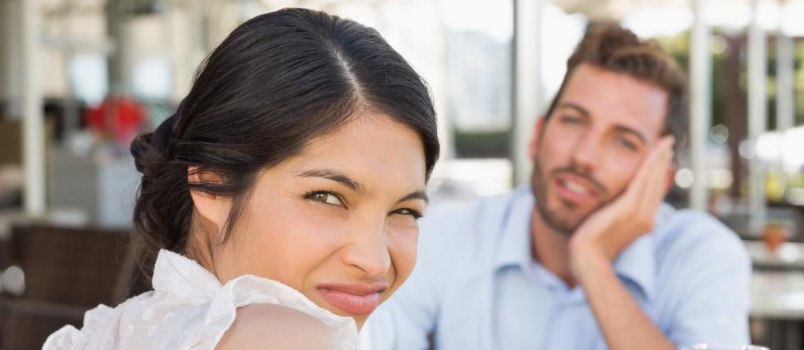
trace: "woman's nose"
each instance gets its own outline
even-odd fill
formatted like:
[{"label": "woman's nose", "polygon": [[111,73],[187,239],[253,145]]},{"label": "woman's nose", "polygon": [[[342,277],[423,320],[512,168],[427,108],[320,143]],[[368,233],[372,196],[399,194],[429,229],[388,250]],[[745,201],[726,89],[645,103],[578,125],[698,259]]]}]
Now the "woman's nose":
[{"label": "woman's nose", "polygon": [[359,232],[354,232],[354,240],[347,248],[344,253],[342,258],[345,264],[356,267],[363,271],[369,277],[376,277],[384,275],[391,267],[391,260],[388,248],[388,242],[384,225],[378,225],[364,225],[362,228],[358,228]]}]

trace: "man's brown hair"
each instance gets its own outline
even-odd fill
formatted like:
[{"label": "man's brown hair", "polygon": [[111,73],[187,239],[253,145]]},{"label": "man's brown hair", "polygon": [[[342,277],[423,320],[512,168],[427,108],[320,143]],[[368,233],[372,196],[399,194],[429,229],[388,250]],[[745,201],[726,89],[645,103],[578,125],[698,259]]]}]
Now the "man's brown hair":
[{"label": "man's brown hair", "polygon": [[558,103],[569,79],[577,67],[583,64],[588,64],[611,72],[622,73],[641,81],[653,84],[665,91],[668,95],[667,113],[664,124],[663,134],[676,133],[685,116],[686,80],[685,74],[670,54],[663,50],[655,40],[641,40],[631,31],[615,24],[599,24],[590,26],[585,35],[567,62],[567,70],[560,88],[552,102],[546,116],[550,116]]}]

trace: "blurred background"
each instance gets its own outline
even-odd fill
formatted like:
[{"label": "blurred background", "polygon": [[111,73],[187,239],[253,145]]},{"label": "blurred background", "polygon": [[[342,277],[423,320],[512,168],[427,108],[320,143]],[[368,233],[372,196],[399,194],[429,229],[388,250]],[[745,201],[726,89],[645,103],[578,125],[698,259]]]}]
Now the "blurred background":
[{"label": "blurred background", "polygon": [[754,343],[769,345],[774,349],[804,349],[804,43],[804,0],[258,0],[0,0],[0,350],[39,348],[48,334],[66,323],[80,325],[84,311],[100,302],[113,305],[125,298],[133,266],[127,245],[130,219],[139,179],[127,147],[135,135],[152,130],[168,116],[188,91],[199,63],[235,26],[256,15],[286,7],[316,8],[375,27],[429,83],[437,108],[444,151],[429,188],[435,202],[459,201],[501,192],[529,182],[530,162],[525,154],[532,127],[558,89],[565,71],[565,61],[589,25],[618,21],[641,36],[658,40],[688,70],[690,85],[689,116],[681,138],[674,186],[667,200],[676,206],[708,210],[741,235],[753,260],[751,328]]}]

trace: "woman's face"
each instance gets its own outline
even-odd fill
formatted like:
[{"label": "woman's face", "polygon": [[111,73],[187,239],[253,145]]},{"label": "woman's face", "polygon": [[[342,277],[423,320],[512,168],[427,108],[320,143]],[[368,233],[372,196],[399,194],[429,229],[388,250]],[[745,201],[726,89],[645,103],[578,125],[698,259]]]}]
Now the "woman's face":
[{"label": "woman's face", "polygon": [[[355,119],[334,132],[311,141],[301,154],[259,173],[251,197],[229,239],[222,245],[212,244],[211,260],[213,266],[207,266],[223,283],[240,275],[250,274],[276,280],[296,289],[320,306],[340,315],[353,317],[360,327],[374,309],[392,294],[410,274],[415,262],[418,231],[417,219],[425,209],[425,163],[423,147],[417,132],[383,115],[368,114]],[[226,199],[193,192],[197,215],[220,228],[225,221],[229,204]]]}]

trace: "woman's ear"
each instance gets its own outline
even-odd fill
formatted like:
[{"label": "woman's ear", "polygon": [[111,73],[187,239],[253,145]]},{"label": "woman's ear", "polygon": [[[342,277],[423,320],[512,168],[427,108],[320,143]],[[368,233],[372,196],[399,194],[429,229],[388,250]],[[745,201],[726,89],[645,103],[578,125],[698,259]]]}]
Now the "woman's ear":
[{"label": "woman's ear", "polygon": [[[218,232],[223,228],[228,218],[231,207],[231,200],[227,197],[218,196],[196,189],[191,188],[190,193],[194,206],[194,210],[200,217],[199,219],[208,224],[214,224]],[[188,166],[188,183],[193,184],[202,184],[206,183],[213,184],[223,182],[221,176],[213,172],[200,170],[197,166]]]}]

